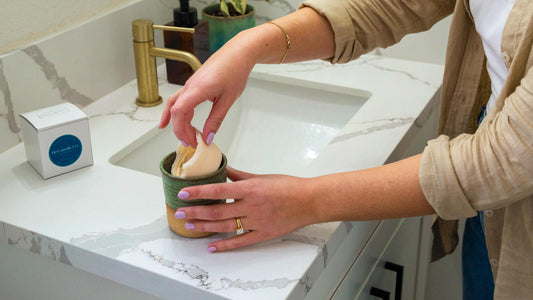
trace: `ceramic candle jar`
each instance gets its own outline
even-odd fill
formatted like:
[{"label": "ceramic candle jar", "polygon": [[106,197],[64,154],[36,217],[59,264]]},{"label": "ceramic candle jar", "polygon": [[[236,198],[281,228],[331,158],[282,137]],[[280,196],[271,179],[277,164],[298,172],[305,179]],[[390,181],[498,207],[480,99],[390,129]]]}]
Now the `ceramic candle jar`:
[{"label": "ceramic candle jar", "polygon": [[176,156],[176,152],[172,152],[163,158],[160,164],[160,168],[162,175],[166,206],[168,224],[173,231],[182,236],[187,237],[203,237],[215,234],[211,232],[200,232],[187,230],[184,226],[186,220],[176,219],[175,216],[176,210],[183,206],[209,205],[225,203],[225,199],[214,200],[210,199],[201,199],[186,201],[180,199],[176,196],[180,190],[188,186],[209,184],[214,183],[222,183],[227,181],[227,158],[222,153],[222,161],[219,168],[214,172],[203,176],[183,178],[171,174],[171,168]]}]

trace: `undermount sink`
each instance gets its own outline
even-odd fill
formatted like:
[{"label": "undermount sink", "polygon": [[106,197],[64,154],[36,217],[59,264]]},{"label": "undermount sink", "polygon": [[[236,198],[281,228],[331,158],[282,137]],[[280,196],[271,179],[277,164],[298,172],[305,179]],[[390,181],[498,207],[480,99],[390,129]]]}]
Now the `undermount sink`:
[{"label": "undermount sink", "polygon": [[[322,89],[312,88],[251,78],[248,82],[246,89],[229,111],[221,127],[215,137],[214,142],[228,158],[228,164],[235,168],[255,173],[280,173],[305,177],[304,170],[344,126],[370,96],[365,91],[351,90],[342,93],[326,91]],[[143,172],[160,176],[159,162],[167,154],[176,150],[179,143],[170,126],[162,130],[155,128],[112,157],[109,163]],[[211,108],[211,103],[207,101],[196,107],[192,124],[201,131]]]}]

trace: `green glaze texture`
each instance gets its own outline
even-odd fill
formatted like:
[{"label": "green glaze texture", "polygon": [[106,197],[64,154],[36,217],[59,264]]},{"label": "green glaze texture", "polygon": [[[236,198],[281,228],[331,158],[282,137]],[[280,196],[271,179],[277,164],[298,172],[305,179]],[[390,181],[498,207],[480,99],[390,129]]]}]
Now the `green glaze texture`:
[{"label": "green glaze texture", "polygon": [[225,203],[225,199],[214,200],[210,199],[199,199],[187,201],[183,201],[177,197],[178,192],[182,189],[189,186],[200,185],[215,183],[224,183],[227,179],[227,160],[224,154],[222,154],[222,161],[218,170],[212,173],[203,176],[184,178],[172,175],[171,170],[172,165],[176,157],[176,152],[172,152],[163,158],[160,164],[160,168],[162,175],[163,185],[166,203],[173,209],[178,209],[185,206],[206,205]]}]

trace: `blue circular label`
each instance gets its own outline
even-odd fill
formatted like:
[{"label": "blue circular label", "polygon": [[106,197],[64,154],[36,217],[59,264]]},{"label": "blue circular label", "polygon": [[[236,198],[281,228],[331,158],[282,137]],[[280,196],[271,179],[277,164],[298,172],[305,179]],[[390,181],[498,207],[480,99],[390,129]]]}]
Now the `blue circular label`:
[{"label": "blue circular label", "polygon": [[65,167],[71,165],[78,160],[81,155],[82,151],[82,144],[80,140],[75,136],[71,135],[64,135],[57,138],[51,145],[49,149],[49,156],[52,163],[56,165],[61,167]]}]

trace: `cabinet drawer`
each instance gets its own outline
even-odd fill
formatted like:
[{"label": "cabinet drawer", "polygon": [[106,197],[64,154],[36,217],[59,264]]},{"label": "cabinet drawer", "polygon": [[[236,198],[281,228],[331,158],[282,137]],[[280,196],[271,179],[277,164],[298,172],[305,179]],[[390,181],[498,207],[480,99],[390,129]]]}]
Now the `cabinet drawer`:
[{"label": "cabinet drawer", "polygon": [[399,226],[396,232],[383,252],[383,254],[377,261],[374,269],[364,286],[355,298],[360,300],[367,299],[375,300],[380,298],[387,299],[384,295],[389,294],[389,299],[400,300],[414,299],[417,267],[419,235],[421,218],[405,218]]},{"label": "cabinet drawer", "polygon": [[332,295],[331,299],[354,299],[360,294],[362,289],[386,250],[389,243],[394,236],[397,230],[403,221],[403,219],[393,219],[389,220],[382,220],[375,231],[351,266],[341,282]]}]

